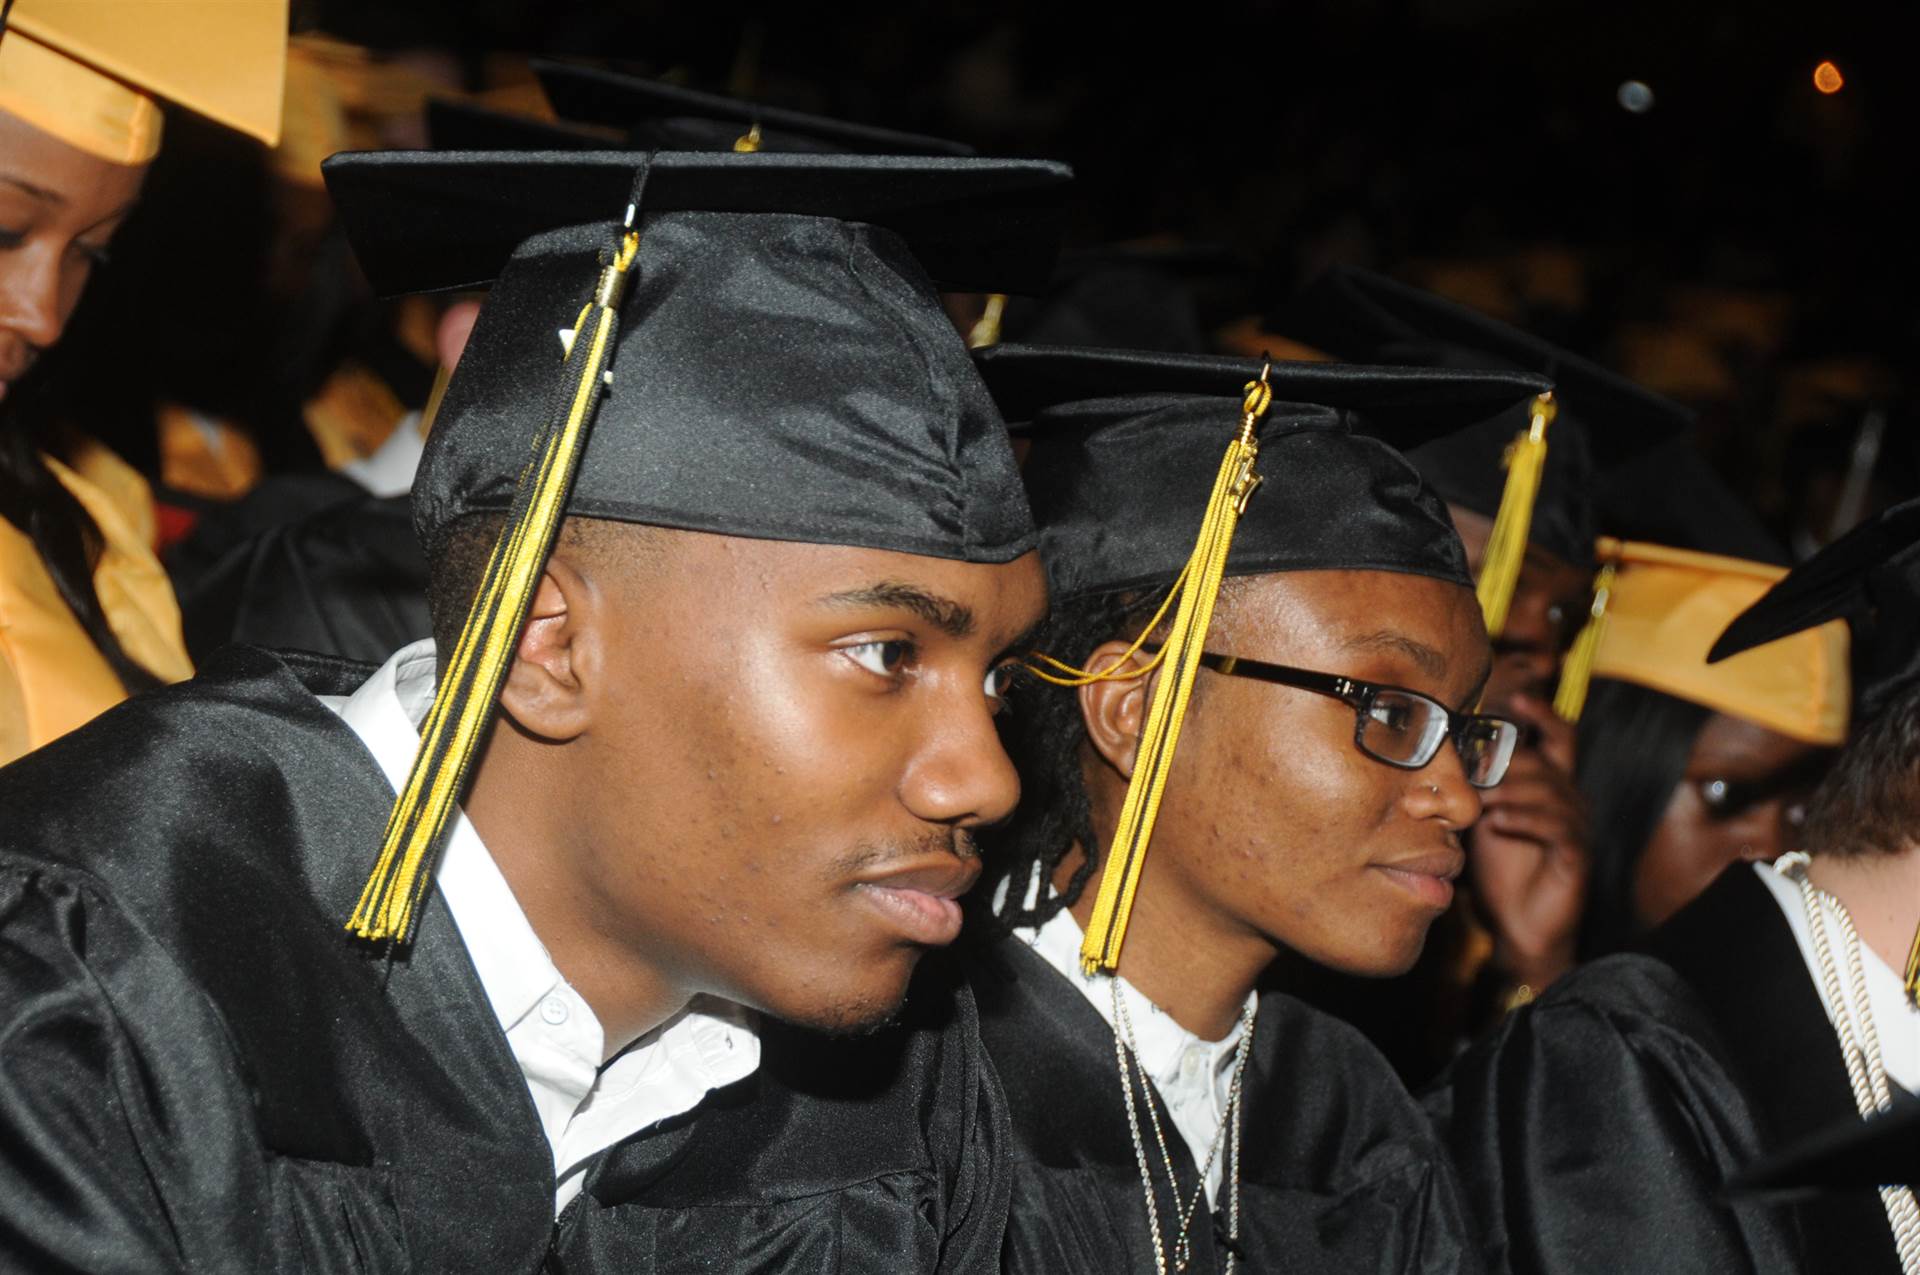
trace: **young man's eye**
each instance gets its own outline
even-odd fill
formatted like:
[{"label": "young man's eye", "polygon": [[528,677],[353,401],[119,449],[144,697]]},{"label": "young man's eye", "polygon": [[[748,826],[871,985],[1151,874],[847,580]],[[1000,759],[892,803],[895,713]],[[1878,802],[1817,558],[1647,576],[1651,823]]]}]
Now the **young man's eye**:
[{"label": "young man's eye", "polygon": [[860,643],[842,648],[844,653],[862,667],[879,676],[891,678],[898,675],[900,668],[913,653],[913,644],[907,640],[895,639]]}]

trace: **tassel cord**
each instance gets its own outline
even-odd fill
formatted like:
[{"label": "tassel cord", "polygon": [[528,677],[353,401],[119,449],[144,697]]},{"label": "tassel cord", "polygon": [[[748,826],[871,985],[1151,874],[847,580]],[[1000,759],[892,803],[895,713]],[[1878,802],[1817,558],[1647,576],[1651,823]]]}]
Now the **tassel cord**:
[{"label": "tassel cord", "polygon": [[475,603],[444,670],[422,732],[422,744],[387,826],[380,857],[346,927],[358,937],[404,944],[432,878],[431,863],[465,783],[479,739],[488,725],[546,557],[557,535],[599,398],[618,326],[618,309],[625,278],[638,248],[637,234],[628,231],[577,326],[547,426],[535,440],[535,455],[522,473],[503,533],[490,556]]}]

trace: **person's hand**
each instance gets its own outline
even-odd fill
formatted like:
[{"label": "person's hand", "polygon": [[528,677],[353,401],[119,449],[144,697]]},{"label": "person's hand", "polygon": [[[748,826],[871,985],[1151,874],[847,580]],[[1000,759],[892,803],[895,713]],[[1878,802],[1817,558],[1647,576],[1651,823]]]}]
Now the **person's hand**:
[{"label": "person's hand", "polygon": [[1558,718],[1544,700],[1519,694],[1503,708],[1504,715],[1536,729],[1537,740],[1516,752],[1503,783],[1483,793],[1483,816],[1471,831],[1469,860],[1475,900],[1495,939],[1493,961],[1511,983],[1527,985],[1535,995],[1573,966],[1577,933],[1585,901],[1590,845],[1586,804],[1573,782],[1574,727]]}]

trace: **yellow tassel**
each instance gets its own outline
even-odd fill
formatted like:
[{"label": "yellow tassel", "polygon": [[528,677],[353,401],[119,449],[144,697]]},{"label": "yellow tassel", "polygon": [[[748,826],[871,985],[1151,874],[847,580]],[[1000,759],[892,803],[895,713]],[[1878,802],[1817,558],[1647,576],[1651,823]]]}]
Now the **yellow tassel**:
[{"label": "yellow tassel", "polygon": [[[1161,611],[1179,599],[1170,632],[1154,662],[1166,670],[1154,687],[1134,766],[1081,950],[1082,967],[1089,973],[1116,970],[1145,859],[1211,621],[1235,529],[1260,478],[1255,469],[1258,451],[1255,429],[1272,400],[1264,367],[1260,379],[1247,385],[1240,430],[1223,457],[1193,551]],[[1082,674],[1056,661],[1055,666],[1091,680],[1114,674],[1124,660],[1097,674]],[[1158,623],[1158,616],[1132,650],[1137,650]],[[1141,676],[1145,668],[1126,675]]]},{"label": "yellow tassel", "polygon": [[735,140],[732,146],[733,153],[758,153],[761,149],[763,140],[760,122],[756,121],[750,127],[749,131]]},{"label": "yellow tassel", "polygon": [[1904,973],[1904,986],[1910,1003],[1920,1008],[1920,928],[1917,928],[1911,944]]},{"label": "yellow tassel", "polygon": [[450,369],[443,364],[436,368],[429,395],[417,427],[417,432],[423,437],[428,435],[436,418],[451,377]]},{"label": "yellow tassel", "polygon": [[1558,410],[1550,391],[1534,399],[1529,427],[1516,437],[1505,458],[1507,477],[1483,561],[1476,589],[1489,635],[1496,638],[1502,633],[1516,589],[1527,546],[1533,510],[1546,457],[1548,428]]},{"label": "yellow tassel", "polygon": [[1000,344],[1003,318],[1008,298],[1005,293],[992,293],[987,295],[983,313],[969,331],[966,342],[969,349],[979,349]]},{"label": "yellow tassel", "polygon": [[1587,697],[1597,652],[1605,631],[1610,595],[1616,572],[1616,564],[1608,563],[1601,567],[1595,578],[1589,616],[1571,647],[1563,665],[1553,704],[1556,714],[1569,723],[1578,723]]},{"label": "yellow tassel", "polygon": [[571,387],[537,445],[535,458],[521,475],[513,506],[490,557],[477,595],[452,654],[442,665],[435,698],[422,727],[422,743],[387,824],[379,859],[346,927],[359,938],[405,944],[431,878],[430,863],[463,790],[467,770],[491,717],[534,593],[561,522],[611,354],[621,298],[638,245],[638,233],[627,230],[612,263],[603,269],[592,301],[580,320],[566,361],[578,374],[562,381]]}]

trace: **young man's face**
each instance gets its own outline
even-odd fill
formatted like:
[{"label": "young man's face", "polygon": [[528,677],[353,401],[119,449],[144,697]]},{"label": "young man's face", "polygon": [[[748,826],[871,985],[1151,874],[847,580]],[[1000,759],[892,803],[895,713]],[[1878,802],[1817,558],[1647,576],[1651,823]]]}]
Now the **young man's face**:
[{"label": "young man's face", "polygon": [[607,631],[595,647],[600,691],[581,747],[576,845],[565,883],[597,928],[688,991],[713,993],[803,1025],[851,1031],[882,1022],[897,1009],[919,954],[958,935],[958,897],[979,875],[971,831],[1009,815],[1019,784],[994,730],[1000,676],[1046,608],[1044,575],[1033,553],[1006,565],[971,564],[882,551],[659,531],[638,570],[597,572]]},{"label": "young man's face", "polygon": [[[1466,862],[1460,834],[1479,815],[1480,803],[1450,742],[1418,772],[1395,768],[1363,754],[1355,744],[1355,712],[1336,698],[1204,670],[1166,792],[1143,885],[1187,912],[1194,934],[1254,935],[1336,969],[1371,975],[1400,974],[1413,963]],[[1416,690],[1455,710],[1471,709],[1488,674],[1489,647],[1474,595],[1463,587],[1412,575],[1366,571],[1282,573],[1236,581],[1215,620],[1207,650]]]}]

